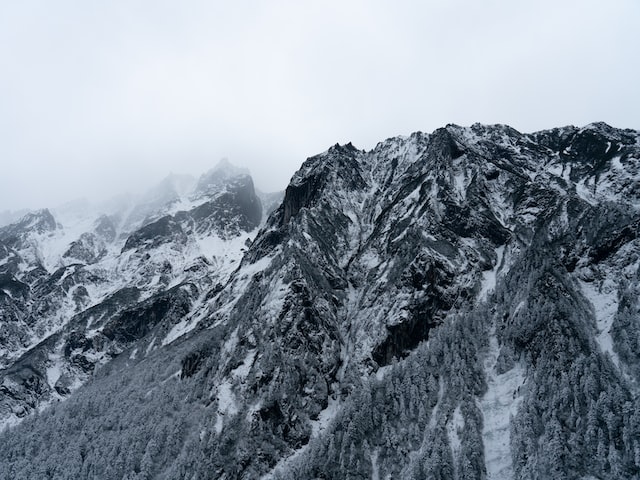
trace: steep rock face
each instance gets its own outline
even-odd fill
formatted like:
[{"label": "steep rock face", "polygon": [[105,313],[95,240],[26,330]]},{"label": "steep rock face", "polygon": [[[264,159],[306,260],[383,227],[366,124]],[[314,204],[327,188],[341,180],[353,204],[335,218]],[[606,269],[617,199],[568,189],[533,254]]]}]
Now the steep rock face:
[{"label": "steep rock face", "polygon": [[187,237],[181,226],[175,219],[170,216],[166,216],[144,226],[132,234],[124,244],[123,251],[139,248],[143,250],[147,247],[151,249],[156,248],[165,243],[175,243],[181,245],[186,243]]},{"label": "steep rock face", "polygon": [[[620,217],[616,206],[597,207],[602,200],[610,201],[610,190],[585,191],[582,186],[595,178],[591,155],[612,133],[610,128],[595,124],[582,130],[568,128],[561,136],[579,152],[572,160],[576,178],[556,169],[567,146],[554,144],[554,134],[524,135],[506,126],[460,128],[452,125],[428,135],[417,133],[406,139],[392,139],[365,153],[350,146],[336,146],[304,163],[287,188],[281,207],[275,211],[246,254],[241,267],[225,290],[207,307],[206,322],[233,340],[235,353],[225,352],[208,386],[227,385],[225,377],[253,351],[264,352],[254,359],[233,397],[251,411],[251,404],[263,405],[252,418],[246,429],[270,432],[295,449],[308,442],[331,401],[359,388],[360,378],[412,352],[457,313],[472,311],[495,285],[497,272],[506,275],[516,260],[540,251],[554,252],[561,245],[560,263],[565,270],[583,262],[604,259],[635,238],[634,230],[637,214]],[[622,157],[609,157],[609,169],[616,169],[619,158],[627,164],[608,188],[618,189],[635,182],[638,159],[637,133],[616,133]],[[580,324],[552,334],[573,337],[592,321],[582,299],[572,308],[581,314]],[[526,336],[513,344],[503,338],[505,352],[521,352],[537,341],[547,342],[548,331],[538,340]],[[584,233],[588,247],[576,252],[576,231]],[[483,333],[486,343],[473,348],[488,348],[491,320],[487,317]],[[206,454],[217,459],[224,473],[224,452],[214,449]],[[605,242],[592,238],[599,221],[606,235]],[[229,418],[223,409],[216,415],[225,427]],[[536,287],[526,284],[518,288],[535,296]],[[481,398],[482,387],[470,387],[470,393]],[[284,384],[289,390],[276,399],[271,392],[282,390]],[[277,453],[258,462],[269,463],[279,458]],[[479,472],[494,467],[474,462]],[[466,460],[454,452],[452,465]],[[388,466],[395,462],[391,453],[383,462]],[[447,429],[453,409],[442,420]],[[249,457],[246,471],[257,468]],[[591,227],[573,225],[574,218]],[[271,419],[286,430],[273,429]],[[582,295],[569,288],[564,295]],[[520,328],[534,328],[523,319]],[[549,466],[535,465],[547,473]],[[508,461],[501,468],[514,469]],[[560,289],[551,282],[545,288]],[[533,276],[541,266],[529,271]]]},{"label": "steep rock face", "polygon": [[228,179],[224,190],[212,200],[195,208],[191,213],[196,231],[201,232],[217,232],[220,237],[235,236],[241,231],[250,231],[258,227],[262,219],[262,206],[260,200],[255,192],[252,179],[247,175],[240,175]]},{"label": "steep rock face", "polygon": [[[120,352],[62,405],[4,436],[11,448],[37,452],[29,465],[16,464],[14,451],[0,453],[6,471],[28,477],[35,465],[77,478],[97,472],[104,478],[122,478],[133,473],[155,478],[430,478],[634,478],[640,475],[638,377],[640,261],[638,194],[640,147],[637,132],[596,124],[523,134],[505,125],[448,126],[430,134],[416,133],[382,142],[369,152],[338,145],[306,161],[292,179],[281,203],[248,247],[237,268],[220,282],[207,280],[216,267],[196,268],[203,280],[131,302],[131,307],[111,317],[90,314],[80,317],[92,335],[67,335],[67,349],[81,366],[92,352]],[[191,213],[167,213],[167,229],[153,249],[164,260],[189,245]],[[89,409],[74,425],[88,436],[36,447],[31,431],[47,433]],[[15,369],[4,389],[27,398],[14,384],[30,385],[28,392],[47,390],[35,367]],[[122,255],[142,270],[155,260],[136,250],[152,242],[144,231]],[[85,451],[62,473],[52,461],[71,449]],[[199,183],[200,195],[226,174],[214,172]],[[113,443],[128,454],[102,454]],[[9,276],[5,282],[17,293],[24,289]],[[156,272],[158,284],[168,285],[161,272]],[[251,200],[238,210],[252,212]]]}]

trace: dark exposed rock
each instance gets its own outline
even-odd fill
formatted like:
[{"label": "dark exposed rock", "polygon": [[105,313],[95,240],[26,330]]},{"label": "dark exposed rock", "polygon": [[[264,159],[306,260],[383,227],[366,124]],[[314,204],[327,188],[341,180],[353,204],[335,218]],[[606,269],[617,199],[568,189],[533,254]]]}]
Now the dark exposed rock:
[{"label": "dark exposed rock", "polygon": [[129,250],[142,247],[149,249],[157,247],[164,243],[171,243],[184,244],[187,238],[180,224],[174,220],[171,216],[165,216],[158,220],[146,225],[137,231],[128,238],[123,248],[123,252]]},{"label": "dark exposed rock", "polygon": [[67,258],[76,259],[86,264],[91,264],[95,263],[101,259],[106,255],[106,246],[94,233],[83,233],[78,240],[73,242],[67,251],[63,254],[63,258]]},{"label": "dark exposed rock", "polygon": [[199,370],[202,365],[203,360],[208,356],[208,354],[199,350],[198,352],[193,352],[184,357],[181,364],[182,365],[181,372],[181,379],[189,378],[195,374]]},{"label": "dark exposed rock", "polygon": [[169,317],[175,321],[181,318],[191,309],[191,296],[181,287],[176,287],[168,291],[153,297],[133,308],[124,311],[106,324],[101,333],[108,339],[123,345],[127,345],[142,338],[161,322]]},{"label": "dark exposed rock", "polygon": [[0,274],[0,291],[4,293],[4,294],[8,294],[15,298],[17,297],[25,301],[29,295],[30,289],[28,285],[19,281],[12,275],[4,273],[6,274]]}]

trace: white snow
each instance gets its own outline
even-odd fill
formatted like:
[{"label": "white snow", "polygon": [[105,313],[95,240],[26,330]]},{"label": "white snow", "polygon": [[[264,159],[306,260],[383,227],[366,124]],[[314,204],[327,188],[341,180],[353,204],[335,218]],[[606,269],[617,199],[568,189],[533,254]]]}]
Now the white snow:
[{"label": "white snow", "polygon": [[428,429],[433,430],[437,423],[437,417],[442,399],[444,392],[444,383],[442,379],[443,378],[439,378],[439,389],[436,404],[432,410],[428,426]]},{"label": "white snow", "polygon": [[51,363],[48,367],[46,371],[47,381],[50,387],[53,388],[60,377],[62,373],[62,364],[60,355],[50,355],[49,359]]},{"label": "white snow", "polygon": [[20,418],[14,414],[13,413],[11,414],[6,416],[2,419],[0,421],[0,433],[7,428],[9,428],[18,425],[22,420],[22,418]]},{"label": "white snow", "polygon": [[179,369],[161,382],[161,384],[165,384],[166,383],[170,380],[175,380],[179,379],[182,373],[182,369]]},{"label": "white snow", "polygon": [[312,422],[312,433],[311,437],[314,438],[318,437],[320,434],[324,432],[331,422],[336,416],[339,411],[340,404],[339,401],[330,396],[328,400],[328,405],[325,409],[320,412],[318,419]]},{"label": "white snow", "polygon": [[94,217],[76,217],[70,218],[66,218],[63,228],[59,228],[51,232],[47,232],[40,234],[30,234],[31,240],[44,267],[51,273],[62,264],[62,256],[73,241],[78,240],[83,233],[89,232],[93,229],[94,221]]},{"label": "white snow", "polygon": [[420,198],[420,192],[422,187],[423,186],[419,185],[407,196],[403,199],[403,205],[408,206],[410,206],[416,203]]},{"label": "white snow", "polygon": [[560,163],[549,166],[546,170],[551,174],[559,177],[562,176],[564,168],[563,167]]},{"label": "white snow", "polygon": [[624,170],[624,167],[621,162],[621,158],[620,156],[616,156],[611,159],[611,163],[614,170]]},{"label": "white snow", "polygon": [[603,352],[608,354],[616,366],[620,369],[620,362],[618,356],[613,349],[613,341],[610,332],[618,307],[617,290],[613,282],[609,280],[605,280],[599,287],[595,285],[595,282],[589,283],[582,281],[580,283],[583,292],[585,296],[593,306],[597,325],[598,332],[595,338],[600,348]]},{"label": "white snow", "polygon": [[217,434],[220,434],[222,431],[224,423],[222,414],[218,413],[216,418],[216,422],[215,423],[214,428]]},{"label": "white snow", "polygon": [[378,461],[379,453],[379,449],[378,448],[374,449],[370,452],[370,457],[372,469],[371,480],[380,480],[380,475]]},{"label": "white snow", "polygon": [[153,337],[153,338],[147,347],[145,352],[145,356],[149,354],[154,348],[155,340],[156,342],[156,337]]},{"label": "white snow", "polygon": [[204,305],[206,299],[207,293],[205,292],[192,304],[191,313],[186,316],[173,326],[166,336],[162,341],[162,346],[167,345],[182,336],[196,328],[200,320],[206,316],[206,309],[201,309],[202,305]]},{"label": "white snow", "polygon": [[269,293],[264,298],[260,306],[261,318],[263,318],[265,322],[271,322],[276,321],[283,308],[287,294],[290,288],[289,284],[284,283],[281,278],[277,277],[271,281],[269,287]]},{"label": "white snow", "polygon": [[461,441],[457,432],[460,431],[464,428],[465,423],[460,410],[459,405],[454,411],[452,416],[447,425],[447,432],[449,440],[450,445],[453,453],[458,452],[461,446]]},{"label": "white snow", "polygon": [[382,381],[387,373],[390,372],[393,366],[392,365],[389,365],[378,368],[378,369],[375,374],[376,378],[378,381]]},{"label": "white snow", "polygon": [[[225,314],[231,311],[240,298],[253,277],[258,273],[266,269],[271,263],[273,257],[266,256],[254,263],[245,264],[233,273],[232,299],[224,304],[225,305],[216,312],[220,315],[220,319],[215,322],[211,328],[215,327],[226,320]],[[208,309],[203,309],[200,317],[208,315]]]},{"label": "white snow", "polygon": [[514,478],[510,445],[510,418],[516,414],[521,398],[519,388],[524,382],[524,372],[521,366],[517,365],[511,370],[500,375],[496,374],[495,367],[500,351],[499,345],[493,331],[490,338],[490,350],[484,364],[488,382],[488,390],[480,402],[480,406],[483,416],[484,422],[482,435],[483,439],[487,480],[509,480]]},{"label": "white snow", "polygon": [[456,190],[461,199],[467,198],[466,197],[466,189],[464,172],[458,172],[453,176],[454,184]]},{"label": "white snow", "polygon": [[[382,262],[380,258],[372,249],[369,249],[363,253],[360,258],[360,264],[370,270],[378,267]],[[394,243],[397,240],[393,240]]]},{"label": "white snow", "polygon": [[186,316],[179,322],[173,326],[166,336],[162,341],[162,347],[169,344],[186,333],[194,329],[197,325],[197,321],[192,321],[192,317]]},{"label": "white snow", "polygon": [[216,266],[215,273],[221,277],[221,283],[225,283],[228,278],[238,265],[242,257],[247,239],[252,242],[259,230],[255,229],[253,231],[227,240],[221,238],[214,234],[210,235],[197,237],[198,253],[215,262]]},{"label": "white snow", "polygon": [[577,195],[591,205],[595,205],[596,201],[594,197],[592,189],[589,189],[586,184],[585,180],[580,180],[575,186]]},{"label": "white snow", "polygon": [[503,259],[504,253],[504,246],[501,246],[495,249],[497,259],[496,264],[492,270],[483,272],[483,277],[480,292],[478,296],[478,300],[481,301],[486,300],[488,294],[494,290],[496,285],[497,274],[500,268]]},{"label": "white snow", "polygon": [[218,412],[226,414],[233,414],[237,413],[236,403],[234,394],[233,394],[230,382],[226,381],[219,385],[218,390],[217,396],[218,404]]},{"label": "white snow", "polygon": [[247,377],[253,364],[257,352],[254,348],[248,352],[241,365],[231,371],[231,375],[235,377],[243,379]]},{"label": "white snow", "polygon": [[228,381],[224,381],[219,385],[217,393],[218,411],[218,415],[216,421],[215,429],[218,434],[221,433],[224,422],[223,417],[225,416],[234,416],[238,411],[236,404],[236,400],[232,390],[231,383]]},{"label": "white snow", "polygon": [[238,326],[236,328],[222,345],[221,352],[222,360],[226,360],[234,351],[237,345],[238,341]]},{"label": "white snow", "polygon": [[[163,244],[153,249],[151,261],[135,250],[121,251],[124,240],[119,240],[111,245],[103,245],[107,250],[106,255],[97,263],[83,267],[86,272],[98,280],[82,283],[88,292],[90,301],[87,307],[97,305],[107,297],[125,286],[137,286],[144,291],[141,301],[159,291],[180,284],[189,274],[186,270],[203,255],[213,265],[204,274],[224,285],[239,263],[243,254],[246,241],[255,237],[258,229],[251,232],[226,240],[214,235],[193,235],[186,244]],[[72,242],[79,239],[82,234],[93,231],[95,227],[96,211],[55,211],[56,219],[63,225],[52,232],[29,234],[27,247],[19,252],[28,261],[22,266],[25,271],[36,262],[40,262],[51,272],[61,266],[78,260],[61,258]],[[28,333],[33,342],[12,354],[20,355],[37,343],[58,331],[77,313],[75,303],[69,295],[51,316],[38,323],[37,330]],[[196,327],[199,319],[187,319],[173,327],[161,343],[165,345]],[[161,276],[158,271],[161,263],[169,260],[173,268],[170,274]],[[194,206],[193,202],[188,204],[182,203],[173,207]],[[69,269],[64,275],[72,274],[74,269]],[[262,265],[254,265],[251,269],[255,270]]]}]

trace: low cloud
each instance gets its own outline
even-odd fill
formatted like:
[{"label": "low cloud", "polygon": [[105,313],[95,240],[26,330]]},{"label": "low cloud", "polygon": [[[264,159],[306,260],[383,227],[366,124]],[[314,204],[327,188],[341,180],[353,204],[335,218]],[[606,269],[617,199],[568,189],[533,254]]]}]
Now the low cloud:
[{"label": "low cloud", "polygon": [[144,2],[27,1],[3,3],[0,7],[0,105],[0,159],[0,210],[53,205],[78,196],[104,195],[147,187],[171,172],[199,175],[224,157],[251,170],[259,187],[265,190],[281,189],[306,157],[348,140],[367,150],[386,137],[420,130],[429,131],[449,123],[507,123],[523,131],[602,120],[619,127],[639,128],[640,97],[637,90],[640,4],[636,1],[500,2],[432,2],[334,1],[310,6],[299,2]]}]

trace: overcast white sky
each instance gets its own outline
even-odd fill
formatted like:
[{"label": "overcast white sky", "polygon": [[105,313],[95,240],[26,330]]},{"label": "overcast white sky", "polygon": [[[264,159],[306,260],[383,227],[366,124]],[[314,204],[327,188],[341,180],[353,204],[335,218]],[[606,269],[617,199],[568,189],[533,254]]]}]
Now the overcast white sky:
[{"label": "overcast white sky", "polygon": [[97,197],[152,185],[170,172],[200,174],[226,156],[235,164],[249,167],[258,186],[266,191],[282,189],[305,158],[336,144],[351,141],[358,147],[368,149],[387,137],[419,130],[430,131],[446,124],[507,123],[523,132],[602,120],[615,126],[640,129],[640,0],[455,1],[279,1],[41,0],[0,1],[0,210],[52,206],[79,196]]}]

